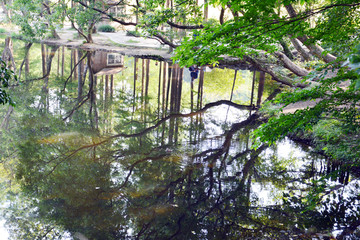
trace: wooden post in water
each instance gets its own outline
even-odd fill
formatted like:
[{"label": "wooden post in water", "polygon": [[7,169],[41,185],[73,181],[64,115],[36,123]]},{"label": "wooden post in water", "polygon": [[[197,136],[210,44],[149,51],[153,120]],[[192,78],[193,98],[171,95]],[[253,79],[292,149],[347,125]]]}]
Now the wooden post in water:
[{"label": "wooden post in water", "polygon": [[[82,90],[83,83],[82,74],[83,64],[82,61],[79,65],[78,63],[78,77],[77,75],[78,79],[78,98],[79,102],[81,100],[82,92],[83,88]],[[81,59],[82,55],[82,54],[81,50],[78,50],[79,59]]]},{"label": "wooden post in water", "polygon": [[165,114],[166,114],[168,107],[169,100],[169,96],[171,84],[172,67],[172,64],[170,63],[168,63],[168,79],[166,98],[165,110]]},{"label": "wooden post in water", "polygon": [[161,96],[161,83],[162,69],[162,65],[160,61],[159,66],[159,72],[158,87],[158,118],[160,118],[160,110],[161,100],[160,102]]},{"label": "wooden post in water", "polygon": [[27,50],[25,64],[25,75],[28,76],[29,72],[29,52],[30,48],[32,45],[32,43],[28,43],[26,46],[27,46]]},{"label": "wooden post in water", "polygon": [[147,103],[148,95],[149,82],[150,74],[150,60],[148,59],[146,59],[146,78],[145,93],[145,100]]},{"label": "wooden post in water", "polygon": [[259,82],[258,93],[257,106],[260,106],[261,102],[264,89],[265,77],[265,72],[261,71],[260,70]]},{"label": "wooden post in water", "polygon": [[62,64],[61,73],[61,77],[65,76],[64,75],[64,69],[65,55],[65,48],[63,45],[62,50]]},{"label": "wooden post in water", "polygon": [[252,86],[251,95],[250,106],[253,107],[254,90],[256,77],[256,70],[254,70],[253,73],[253,77]]},{"label": "wooden post in water", "polygon": [[41,44],[41,48],[42,64],[42,73],[44,77],[46,73],[46,52],[45,45],[43,44]]},{"label": "wooden post in water", "polygon": [[105,102],[104,100],[105,112],[107,107],[108,107],[109,95],[109,76],[107,75],[105,75]]},{"label": "wooden post in water", "polygon": [[232,89],[231,92],[230,101],[232,101],[233,94],[236,80],[237,74],[237,70],[235,70],[234,78],[233,83]]},{"label": "wooden post in water", "polygon": [[[181,105],[182,87],[183,75],[184,69],[178,66],[177,83],[177,87],[176,102],[176,106],[175,110],[177,114],[178,113],[180,112]],[[175,142],[179,141],[178,140],[178,131],[179,125],[181,121],[179,118],[176,118],[175,127]]]},{"label": "wooden post in water", "polygon": [[[75,50],[71,49],[71,53],[70,54],[71,58],[70,65],[70,73],[72,71],[73,67],[73,51]],[[72,82],[73,76],[73,75],[71,75],[70,79]]]},{"label": "wooden post in water", "polygon": [[194,109],[194,93],[193,95],[194,87],[194,83],[192,82],[194,82],[191,78],[190,89],[191,87],[190,92],[191,90],[190,95],[190,105],[191,103],[190,107],[192,113]]},{"label": "wooden post in water", "polygon": [[136,92],[136,84],[138,76],[138,58],[135,57],[134,60],[134,74],[133,89],[133,114],[135,110],[135,106]]},{"label": "wooden post in water", "polygon": [[176,76],[178,73],[177,69],[177,65],[175,63],[173,66],[171,80],[171,86],[170,103],[170,113],[174,113],[175,111],[175,110],[176,94],[177,91],[176,90],[177,85]]},{"label": "wooden post in water", "polygon": [[166,113],[165,111],[165,107],[166,91],[166,63],[164,60],[163,65],[163,79],[162,96],[162,115],[164,118]]},{"label": "wooden post in water", "polygon": [[[76,78],[78,71],[77,72],[77,67],[75,67],[78,62],[77,61],[78,57],[77,59],[77,52],[81,51],[79,50],[74,50],[73,53],[74,57],[73,55],[74,58],[73,62],[74,74],[75,78]],[[80,57],[79,58],[80,60]]]},{"label": "wooden post in water", "polygon": [[60,73],[60,49],[58,49],[57,54],[58,54],[57,65],[57,77]]},{"label": "wooden post in water", "polygon": [[141,99],[142,103],[144,99],[144,90],[145,74],[145,61],[146,60],[142,59],[142,84],[141,95]]},{"label": "wooden post in water", "polygon": [[181,104],[182,88],[183,77],[184,69],[182,68],[179,69],[178,80],[177,78],[178,84],[177,101],[177,107],[176,112],[179,113],[180,111]]},{"label": "wooden post in water", "polygon": [[113,97],[114,85],[114,76],[112,75],[110,75],[110,101],[112,102],[113,101]]},{"label": "wooden post in water", "polygon": [[204,73],[204,71],[202,67],[200,69],[199,83],[198,86],[198,93],[197,106],[197,110],[202,108],[203,92]]}]

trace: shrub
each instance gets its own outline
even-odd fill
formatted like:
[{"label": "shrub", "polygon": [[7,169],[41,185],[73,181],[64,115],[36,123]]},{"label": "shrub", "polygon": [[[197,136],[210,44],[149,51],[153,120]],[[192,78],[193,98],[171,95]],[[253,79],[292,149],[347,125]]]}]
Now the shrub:
[{"label": "shrub", "polygon": [[129,30],[126,32],[126,36],[140,37],[142,35],[137,31],[133,31]]},{"label": "shrub", "polygon": [[106,24],[108,25],[102,25],[98,27],[98,31],[101,32],[115,32],[115,28],[110,25]]}]

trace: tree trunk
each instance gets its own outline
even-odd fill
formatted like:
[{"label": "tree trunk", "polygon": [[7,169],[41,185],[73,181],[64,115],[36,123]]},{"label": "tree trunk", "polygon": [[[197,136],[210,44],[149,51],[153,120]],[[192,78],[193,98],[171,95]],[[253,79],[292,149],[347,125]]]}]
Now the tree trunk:
[{"label": "tree trunk", "polygon": [[280,40],[279,41],[279,42],[283,49],[286,56],[291,60],[295,59],[294,58],[293,55],[288,47],[287,43],[282,39]]},{"label": "tree trunk", "polygon": [[14,59],[13,50],[13,46],[12,41],[10,37],[7,37],[5,40],[5,46],[2,55],[2,60],[7,64],[9,68],[15,71],[16,71],[16,65]]},{"label": "tree trunk", "polygon": [[287,69],[288,69],[292,72],[299,76],[305,76],[309,74],[309,71],[305,69],[300,67],[292,62],[286,55],[280,52],[275,52],[274,54],[279,58]]},{"label": "tree trunk", "polygon": [[21,77],[22,69],[25,64],[25,75],[28,75],[29,71],[29,51],[32,45],[32,43],[26,43],[25,46],[25,53],[23,61],[21,65],[20,66],[18,75],[18,79],[22,78]]},{"label": "tree trunk", "polygon": [[[310,51],[311,53],[319,58],[324,60],[327,63],[331,62],[336,60],[336,57],[330,54],[323,55],[324,49],[316,44],[312,44],[308,42],[308,38],[309,39],[306,35],[297,37]],[[295,10],[291,4],[287,5],[285,5],[285,7],[291,18],[296,18],[297,16],[297,14]]]},{"label": "tree trunk", "polygon": [[219,19],[220,24],[223,25],[224,21],[225,8],[223,7],[222,6],[220,14]]},{"label": "tree trunk", "polygon": [[303,47],[301,45],[298,39],[297,38],[293,38],[291,37],[290,39],[293,45],[298,52],[302,57],[304,60],[305,61],[310,61],[311,59],[311,57],[309,51],[307,50]]},{"label": "tree trunk", "polygon": [[5,0],[1,0],[1,6],[4,12],[9,23],[11,23],[11,13],[9,9],[8,9],[6,5]]},{"label": "tree trunk", "polygon": [[303,44],[309,48],[311,53],[316,56],[320,59],[322,59],[327,63],[328,63],[332,62],[336,60],[336,57],[329,53],[325,55],[323,55],[323,53],[325,50],[320,46],[316,44],[311,44],[307,43],[309,38],[306,36],[300,36],[302,37],[298,37],[298,38]]},{"label": "tree trunk", "polygon": [[14,107],[10,105],[8,109],[8,111],[3,120],[0,126],[0,129],[3,129],[7,130],[8,128],[8,126],[11,114],[13,113]]},{"label": "tree trunk", "polygon": [[257,70],[263,71],[267,73],[272,76],[273,80],[274,80],[283,84],[287,85],[291,87],[298,87],[303,88],[307,86],[306,84],[302,84],[300,83],[294,84],[291,79],[287,77],[272,70],[272,68],[261,62],[256,59],[249,56],[244,56],[244,60],[256,67]]},{"label": "tree trunk", "polygon": [[204,0],[204,20],[207,21],[208,19],[208,5],[207,0]]}]

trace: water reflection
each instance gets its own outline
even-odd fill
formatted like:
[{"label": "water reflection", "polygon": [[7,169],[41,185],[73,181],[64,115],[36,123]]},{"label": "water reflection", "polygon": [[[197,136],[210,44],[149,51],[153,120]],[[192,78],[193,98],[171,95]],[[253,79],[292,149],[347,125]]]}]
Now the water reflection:
[{"label": "water reflection", "polygon": [[[316,233],[341,228],[358,215],[332,209],[335,204],[328,203],[326,209],[314,209],[303,215],[305,201],[296,196],[312,196],[312,187],[326,180],[321,178],[325,173],[337,170],[340,166],[330,166],[328,160],[288,140],[269,147],[264,145],[252,151],[249,134],[262,123],[254,109],[276,88],[264,74],[226,69],[212,69],[211,73],[200,67],[198,78],[191,82],[189,71],[171,63],[122,56],[116,53],[92,52],[33,44],[14,42],[15,62],[24,62],[25,72],[21,74],[22,86],[11,89],[19,105],[10,113],[4,109],[0,110],[4,115],[0,138],[8,144],[1,146],[2,160],[2,183],[8,194],[2,196],[6,225],[13,239],[57,239],[80,236],[90,239],[295,239],[311,237]],[[354,208],[358,202],[356,189],[349,187],[348,198],[339,208]],[[343,199],[339,192],[333,191],[335,199]],[[346,175],[341,184],[350,180]],[[304,231],[315,227],[316,231]]]}]

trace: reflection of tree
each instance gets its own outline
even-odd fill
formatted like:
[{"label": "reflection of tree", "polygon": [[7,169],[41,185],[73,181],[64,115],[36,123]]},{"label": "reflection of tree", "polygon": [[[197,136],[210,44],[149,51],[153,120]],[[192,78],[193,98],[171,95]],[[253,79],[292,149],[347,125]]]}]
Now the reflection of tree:
[{"label": "reflection of tree", "polygon": [[[47,137],[48,133],[43,132],[43,137],[39,136],[31,139],[23,143],[19,146],[21,150],[20,155],[20,164],[17,172],[17,176],[21,181],[23,188],[29,195],[38,199],[37,212],[40,218],[44,218],[61,226],[73,233],[80,232],[94,239],[117,239],[121,234],[121,215],[114,215],[112,204],[112,199],[122,195],[111,187],[110,171],[111,171],[110,160],[108,156],[100,153],[107,148],[105,145],[99,146],[98,142],[102,140],[95,136],[87,135],[75,132],[69,132],[61,133],[61,129],[65,127],[64,125],[58,125],[60,133]],[[23,129],[24,133],[34,130],[42,126],[42,123],[37,123],[28,130]],[[48,118],[43,121],[49,121]]]},{"label": "reflection of tree", "polygon": [[[257,116],[253,114],[250,118],[238,124],[234,124],[226,134],[221,147],[204,151],[188,157],[192,160],[186,164],[185,169],[179,168],[178,162],[182,161],[182,157],[169,155],[160,155],[156,157],[143,157],[131,164],[126,179],[131,190],[129,199],[130,207],[130,213],[137,219],[138,233],[138,238],[143,239],[173,238],[178,239],[204,238],[209,239],[213,238],[236,237],[249,238],[263,235],[257,230],[264,229],[271,231],[278,231],[283,229],[281,220],[274,220],[266,224],[267,217],[262,216],[265,212],[273,217],[281,215],[278,210],[251,208],[249,199],[252,170],[260,154],[266,147],[264,146],[255,151],[245,150],[243,154],[246,160],[241,172],[242,176],[240,181],[233,178],[224,178],[224,168],[226,164],[232,137],[238,131],[254,121]],[[133,155],[125,158],[133,159]]]},{"label": "reflection of tree", "polygon": [[[180,111],[180,97],[184,95],[181,88],[186,86],[183,81],[182,70],[175,65],[164,63],[159,66],[162,70],[156,77],[157,103],[151,102],[151,87],[155,85],[151,80],[149,60],[145,60],[142,74],[136,71],[141,61],[136,60],[130,64],[135,66],[129,78],[134,89],[114,89],[112,76],[105,78],[93,76],[89,59],[91,53],[83,55],[79,52],[71,65],[71,73],[77,81],[65,80],[66,84],[61,94],[52,96],[62,109],[61,114],[67,112],[73,121],[63,121],[52,111],[45,111],[52,103],[42,105],[32,96],[33,90],[30,83],[26,110],[18,111],[23,120],[16,119],[18,130],[15,138],[3,138],[13,133],[12,122],[6,121],[1,140],[12,140],[11,145],[18,144],[19,148],[1,146],[6,157],[18,156],[20,163],[15,171],[22,185],[23,192],[32,202],[24,201],[24,211],[12,211],[8,216],[12,226],[24,229],[18,234],[26,234],[29,229],[41,237],[50,229],[47,238],[66,230],[73,234],[80,233],[91,239],[286,239],[305,232],[300,228],[307,228],[319,223],[319,231],[331,229],[339,223],[350,233],[356,226],[357,212],[348,216],[343,209],[353,208],[359,199],[355,193],[345,200],[339,191],[341,188],[328,189],[325,196],[318,196],[314,191],[305,198],[288,197],[285,193],[285,204],[281,206],[282,192],[289,190],[305,194],[324,173],[344,170],[341,165],[323,163],[320,169],[315,164],[320,161],[311,157],[304,159],[304,168],[298,169],[289,167],[296,157],[284,160],[277,157],[277,147],[262,145],[252,151],[249,135],[261,120],[251,106],[244,106],[225,100],[208,103],[197,109]],[[229,121],[222,122],[208,112],[225,105],[242,113],[237,123]],[[256,187],[270,185],[279,199],[271,205],[261,205]],[[304,208],[293,208],[296,201],[303,207],[309,207],[311,201],[326,201],[334,192],[338,201],[324,202],[322,211],[312,209],[307,213],[302,212]],[[37,95],[45,85],[48,97],[53,92],[60,92],[64,81],[53,87],[50,74],[49,82],[32,83]],[[347,183],[349,176],[345,171],[339,182]],[[264,95],[270,87],[265,80]],[[15,222],[20,215],[24,221]],[[211,128],[218,128],[215,135]],[[193,96],[193,106],[197,96]]]}]

